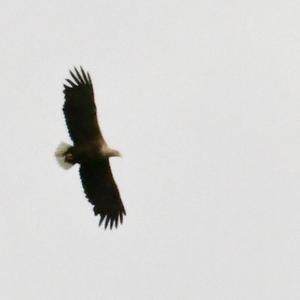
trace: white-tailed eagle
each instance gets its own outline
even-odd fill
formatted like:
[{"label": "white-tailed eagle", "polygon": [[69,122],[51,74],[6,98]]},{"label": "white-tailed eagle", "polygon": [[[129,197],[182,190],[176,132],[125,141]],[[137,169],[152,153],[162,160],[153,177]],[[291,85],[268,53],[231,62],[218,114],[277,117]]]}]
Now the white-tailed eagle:
[{"label": "white-tailed eagle", "polygon": [[119,222],[122,223],[123,217],[126,213],[123,204],[121,200],[119,191],[112,174],[109,161],[109,157],[120,156],[118,151],[110,148],[106,143],[101,132],[98,124],[96,107],[94,97],[93,87],[90,75],[80,67],[80,72],[74,67],[74,72],[70,71],[72,80],[66,78],[67,84],[63,84],[64,88],[65,101],[63,110],[69,134],[73,142],[73,146],[63,143],[59,145],[55,153],[58,162],[63,168],[68,169],[77,163],[80,165],[79,172],[85,194],[90,203],[94,206],[94,211],[95,215],[100,215],[99,227],[104,221],[104,226],[117,227]]}]

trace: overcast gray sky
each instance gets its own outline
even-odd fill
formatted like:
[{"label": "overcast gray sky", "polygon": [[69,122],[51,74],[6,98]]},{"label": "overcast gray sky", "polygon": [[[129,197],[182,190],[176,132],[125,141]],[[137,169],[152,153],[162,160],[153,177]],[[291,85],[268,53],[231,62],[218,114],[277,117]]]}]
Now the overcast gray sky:
[{"label": "overcast gray sky", "polygon": [[[181,1],[171,0],[137,1],[116,0],[112,1],[31,1],[2,2],[0,13],[1,140],[0,263],[0,299],[61,300],[151,300],[187,299],[224,300],[294,300],[300,298],[300,184],[300,1],[261,0],[243,1]],[[84,197],[76,166],[68,171],[61,170],[52,155],[59,141],[70,142],[61,110],[63,102],[62,83],[73,65],[82,65],[90,72],[93,81],[101,126],[108,143],[122,152],[123,158],[110,160],[128,215],[119,230],[105,231],[97,226],[99,218],[94,217],[91,206]]]}]

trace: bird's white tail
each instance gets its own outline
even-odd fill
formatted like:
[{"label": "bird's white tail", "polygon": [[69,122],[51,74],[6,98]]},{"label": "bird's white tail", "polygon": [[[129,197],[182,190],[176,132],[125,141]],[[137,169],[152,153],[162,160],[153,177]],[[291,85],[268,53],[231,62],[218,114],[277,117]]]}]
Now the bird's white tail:
[{"label": "bird's white tail", "polygon": [[55,156],[58,163],[62,168],[66,169],[66,170],[71,168],[74,165],[71,163],[66,161],[65,158],[66,153],[72,146],[66,143],[62,142],[58,145],[58,146],[55,152]]}]

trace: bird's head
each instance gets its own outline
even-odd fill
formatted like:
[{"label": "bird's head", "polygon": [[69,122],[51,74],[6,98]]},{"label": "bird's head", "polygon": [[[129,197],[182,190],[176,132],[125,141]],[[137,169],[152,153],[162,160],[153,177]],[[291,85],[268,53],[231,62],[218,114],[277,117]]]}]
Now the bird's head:
[{"label": "bird's head", "polygon": [[113,149],[109,147],[106,144],[102,146],[101,150],[101,154],[105,157],[121,157],[121,153],[117,150]]},{"label": "bird's head", "polygon": [[121,153],[117,150],[113,149],[111,149],[110,153],[107,155],[110,157],[122,157]]}]

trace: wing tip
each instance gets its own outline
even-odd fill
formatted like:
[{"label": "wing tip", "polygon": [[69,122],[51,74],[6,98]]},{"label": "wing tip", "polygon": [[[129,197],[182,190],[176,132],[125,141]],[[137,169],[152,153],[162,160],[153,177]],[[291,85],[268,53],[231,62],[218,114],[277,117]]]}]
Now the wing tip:
[{"label": "wing tip", "polygon": [[70,86],[64,84],[64,90],[66,90],[70,89],[84,85],[92,86],[92,83],[91,78],[89,72],[86,72],[82,66],[81,64],[79,67],[73,66],[73,68],[68,70],[72,78],[71,79],[73,80],[67,79],[65,79]]},{"label": "wing tip", "polygon": [[100,215],[99,226],[100,228],[103,223],[103,225],[105,230],[109,228],[111,230],[114,228],[112,227],[118,228],[119,223],[120,224],[123,224],[123,215],[127,215],[126,214],[124,207],[121,211],[116,214],[103,213],[97,212],[99,213],[95,213],[95,215],[99,214]]}]

